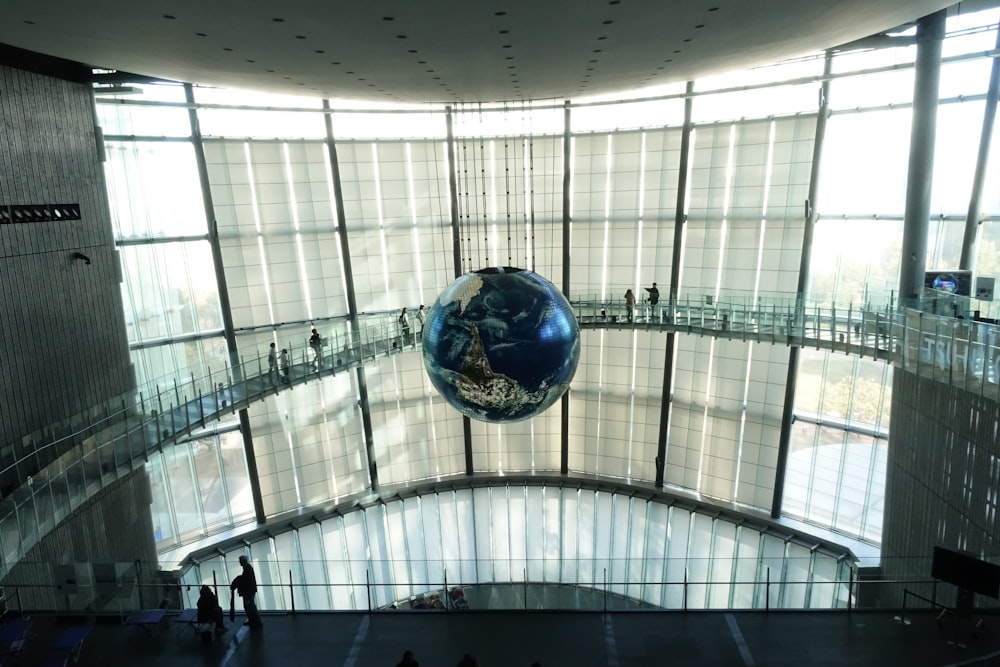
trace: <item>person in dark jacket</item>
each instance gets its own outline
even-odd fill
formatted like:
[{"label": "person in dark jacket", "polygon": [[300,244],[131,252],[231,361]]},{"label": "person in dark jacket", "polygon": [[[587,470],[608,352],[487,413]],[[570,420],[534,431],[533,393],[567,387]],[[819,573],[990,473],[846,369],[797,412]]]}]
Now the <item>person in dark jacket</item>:
[{"label": "person in dark jacket", "polygon": [[214,623],[216,632],[221,633],[227,632],[224,622],[223,611],[215,594],[209,586],[203,585],[200,590],[200,594],[197,604],[197,609],[198,613],[197,618],[199,623]]},{"label": "person in dark jacket", "polygon": [[263,625],[256,604],[255,598],[257,591],[257,587],[255,574],[246,557],[241,555],[238,560],[242,568],[242,573],[235,578],[230,584],[231,590],[242,598],[244,610],[247,616],[247,621],[243,624],[250,627],[251,631],[261,630]]}]

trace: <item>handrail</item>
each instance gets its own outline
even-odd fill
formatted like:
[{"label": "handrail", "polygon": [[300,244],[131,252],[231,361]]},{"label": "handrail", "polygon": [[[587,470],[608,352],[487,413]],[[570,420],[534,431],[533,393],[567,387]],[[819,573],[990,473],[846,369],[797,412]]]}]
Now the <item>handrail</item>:
[{"label": "handrail", "polygon": [[[986,323],[935,315],[889,303],[876,306],[806,301],[792,297],[763,299],[737,295],[726,299],[705,295],[637,305],[630,323],[623,299],[579,299],[570,303],[582,328],[640,329],[693,333],[730,339],[832,350],[891,362],[914,373],[959,386],[997,401],[1000,388],[1000,327]],[[205,367],[198,378],[192,369],[166,383],[157,379],[152,390],[145,384],[115,413],[108,411],[87,425],[37,448],[0,469],[0,488],[6,491],[0,506],[30,502],[39,485],[72,474],[83,475],[86,497],[117,477],[119,471],[144,463],[149,452],[241,409],[253,401],[308,381],[356,367],[404,350],[395,317],[383,313],[358,323],[356,329],[325,331],[329,344],[321,350],[320,369],[314,371],[308,345],[285,343],[292,352],[292,376],[286,386],[274,380],[262,354],[240,360],[240,371]],[[419,346],[419,334],[405,342],[410,350]]]}]

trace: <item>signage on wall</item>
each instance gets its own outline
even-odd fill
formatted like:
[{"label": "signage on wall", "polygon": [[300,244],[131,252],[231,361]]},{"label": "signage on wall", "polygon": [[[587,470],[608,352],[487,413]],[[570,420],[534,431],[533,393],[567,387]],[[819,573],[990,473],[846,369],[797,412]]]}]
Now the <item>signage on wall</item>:
[{"label": "signage on wall", "polygon": [[81,220],[80,204],[76,203],[71,204],[40,204],[18,205],[0,205],[0,224],[13,224],[73,220]]},{"label": "signage on wall", "polygon": [[987,301],[992,301],[994,296],[995,277],[977,277],[975,287],[975,295],[977,299]]}]

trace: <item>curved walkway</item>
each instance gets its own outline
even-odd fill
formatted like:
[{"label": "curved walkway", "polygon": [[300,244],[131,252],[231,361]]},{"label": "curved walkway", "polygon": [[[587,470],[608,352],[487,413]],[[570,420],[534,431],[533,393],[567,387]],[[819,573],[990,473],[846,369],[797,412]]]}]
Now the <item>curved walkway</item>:
[{"label": "curved walkway", "polygon": [[[5,564],[16,562],[43,536],[94,493],[146,462],[149,454],[246,407],[252,402],[314,380],[355,369],[382,357],[417,348],[416,335],[405,347],[396,333],[360,337],[362,342],[326,353],[319,371],[306,362],[292,364],[288,384],[266,372],[242,377],[223,385],[210,381],[178,378],[168,390],[157,390],[154,398],[140,397],[140,404],[106,418],[100,432],[90,429],[46,445],[0,472],[0,488],[8,489],[0,506],[0,546]],[[1000,370],[1000,331],[996,326],[924,314],[913,310],[891,312],[888,308],[855,310],[808,304],[679,303],[665,304],[659,312],[638,312],[631,323],[611,302],[574,302],[572,306],[582,329],[639,330],[709,336],[722,339],[815,348],[892,362],[899,367],[997,399]],[[259,359],[243,364],[243,368],[267,368]],[[206,395],[197,390],[198,386],[220,387]]]}]

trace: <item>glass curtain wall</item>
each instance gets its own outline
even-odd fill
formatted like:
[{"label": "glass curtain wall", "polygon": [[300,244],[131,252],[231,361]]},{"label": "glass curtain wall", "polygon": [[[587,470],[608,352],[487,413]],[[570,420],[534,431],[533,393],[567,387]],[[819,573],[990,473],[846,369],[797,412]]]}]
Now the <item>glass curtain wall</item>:
[{"label": "glass curtain wall", "polygon": [[422,494],[372,505],[304,525],[231,550],[198,555],[197,562],[183,575],[183,583],[196,592],[200,584],[231,580],[238,555],[247,555],[254,564],[261,590],[259,605],[264,609],[282,610],[294,608],[352,610],[406,606],[417,595],[446,597],[447,588],[462,587],[472,608],[489,608],[494,604],[489,593],[477,593],[478,584],[522,584],[514,588],[513,608],[539,608],[534,584],[562,584],[603,591],[665,609],[846,608],[851,560],[838,553],[771,532],[747,522],[738,523],[627,494],[579,489],[514,484]]},{"label": "glass curtain wall", "polygon": [[[898,282],[910,136],[913,69],[834,78],[828,99],[831,107],[822,154],[816,224],[809,279],[809,298],[858,311],[893,298]],[[818,350],[801,350],[783,508],[784,513],[876,544],[881,539],[892,381],[892,365]],[[928,270],[957,269],[983,120],[983,100],[991,72],[988,58],[942,64],[926,266]],[[998,10],[948,18],[944,58],[994,48]],[[833,71],[843,74],[888,64],[913,63],[915,46],[835,56]],[[977,275],[994,275],[998,269],[990,229],[981,227]],[[986,187],[982,209],[987,220],[1000,210],[993,188]],[[995,175],[998,143],[994,135],[989,172]]]},{"label": "glass curtain wall", "polygon": [[[272,343],[303,356],[311,326],[335,347],[351,337],[347,293],[353,288],[362,325],[390,332],[402,307],[428,306],[453,279],[450,198],[458,199],[462,271],[503,263],[533,269],[562,287],[563,108],[455,109],[453,165],[449,163],[444,109],[381,113],[337,111],[331,115],[345,219],[338,220],[334,169],[322,111],[316,101],[283,100],[262,109],[198,109],[240,352],[253,358]],[[569,297],[603,299],[613,310],[629,288],[639,297],[638,321],[657,316],[641,300],[652,281],[669,294],[677,203],[683,201],[678,295],[705,305],[738,297],[753,305],[795,297],[815,132],[817,83],[776,85],[821,75],[821,56],[695,84],[687,192],[678,192],[684,102],[679,95],[658,101],[571,107]],[[568,462],[571,472],[651,482],[660,433],[667,436],[666,482],[670,489],[770,511],[789,356],[787,347],[677,333],[671,386],[663,387],[666,335],[651,330],[610,327],[583,331],[580,365],[569,392]],[[223,365],[225,349],[189,128],[181,124],[186,108],[98,104],[108,143],[108,180],[124,276],[123,286],[139,381]],[[363,370],[320,380],[251,405],[249,415],[268,515],[364,492],[369,486],[366,416],[381,483],[395,485],[465,473],[462,418],[431,389],[417,351],[368,363]],[[855,309],[888,301],[897,281],[908,148],[913,49],[885,49],[835,55],[807,297]],[[879,541],[892,367],[881,362],[802,349],[784,508],[788,515],[874,542]],[[990,63],[988,57],[944,64],[928,268],[952,268],[957,260]],[[560,457],[559,406],[531,420],[503,427],[472,423],[473,469],[484,475],[557,471]],[[992,49],[998,11],[949,18],[948,57]],[[987,187],[978,259],[981,276],[997,272],[1000,198]],[[198,101],[244,103],[237,93],[198,90]],[[1000,143],[995,135],[987,182],[997,181]],[[737,80],[763,85],[730,93]],[[659,417],[665,395],[670,406],[667,424]],[[456,175],[456,193],[450,192],[449,169]]]}]

